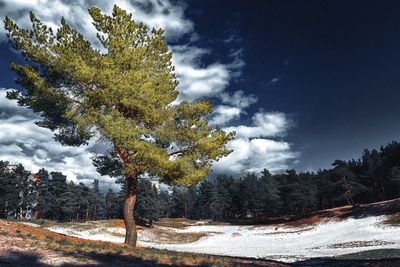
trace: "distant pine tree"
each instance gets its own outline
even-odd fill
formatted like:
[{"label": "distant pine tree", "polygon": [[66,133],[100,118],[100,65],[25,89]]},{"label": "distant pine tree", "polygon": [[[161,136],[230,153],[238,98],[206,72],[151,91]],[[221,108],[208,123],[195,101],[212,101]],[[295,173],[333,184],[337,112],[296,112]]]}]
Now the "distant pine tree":
[{"label": "distant pine tree", "polygon": [[111,188],[107,191],[107,192],[105,196],[105,218],[108,219],[114,219],[118,217],[119,211],[118,199],[116,194],[115,194]]},{"label": "distant pine tree", "polygon": [[51,172],[50,175],[51,176],[51,180],[50,184],[52,188],[52,199],[54,202],[52,203],[56,204],[52,206],[52,212],[54,215],[53,219],[60,220],[66,220],[65,215],[62,208],[65,201],[61,198],[68,190],[67,186],[67,182],[66,178],[68,178],[60,172]]},{"label": "distant pine tree", "polygon": [[94,180],[91,191],[90,200],[90,217],[92,220],[96,220],[102,216],[104,212],[104,197],[99,188],[99,182],[96,178]]},{"label": "distant pine tree", "polygon": [[47,170],[42,168],[37,174],[39,178],[39,184],[37,185],[38,195],[38,202],[36,208],[36,212],[38,213],[38,217],[44,219],[46,219],[50,211],[51,213],[52,207],[52,199],[49,174]]},{"label": "distant pine tree", "polygon": [[137,217],[142,221],[148,222],[151,228],[154,221],[158,220],[160,216],[158,197],[158,192],[156,188],[152,186],[151,182],[146,179],[139,179],[138,191],[137,195],[138,197],[136,207]]}]

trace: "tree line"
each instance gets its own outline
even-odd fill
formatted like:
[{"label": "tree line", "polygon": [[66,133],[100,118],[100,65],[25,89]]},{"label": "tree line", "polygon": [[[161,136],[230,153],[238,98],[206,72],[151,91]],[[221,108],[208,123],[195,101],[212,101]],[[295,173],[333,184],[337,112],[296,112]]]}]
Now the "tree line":
[{"label": "tree line", "polygon": [[[36,174],[26,170],[22,164],[12,165],[6,161],[0,161],[0,218],[7,219],[46,219],[62,221],[79,221],[123,218],[123,212],[122,208],[126,193],[123,186],[122,190],[115,192],[110,188],[104,193],[100,191],[98,179],[94,179],[92,184],[88,186],[83,183],[76,184],[72,181],[67,182],[67,176],[59,172],[50,172],[42,167]],[[146,179],[139,179],[138,200],[135,207],[137,219],[142,222],[150,224],[161,217],[167,217],[163,210],[169,210],[161,203],[168,203],[169,194],[166,190],[161,192]]]},{"label": "tree line", "polygon": [[331,169],[318,170],[317,172],[297,172],[293,170],[288,170],[283,173],[272,175],[268,170],[264,170],[259,177],[255,172],[238,177],[234,177],[223,175],[219,176],[214,179],[206,179],[197,186],[189,188],[178,187],[173,188],[171,196],[173,206],[169,215],[175,217],[185,217],[191,219],[207,219],[231,221],[243,220],[248,221],[270,217],[285,215],[298,218],[306,216],[310,212],[349,204],[356,208],[358,204],[388,200],[400,197],[400,143],[393,142],[377,150],[365,150],[360,158],[348,161],[336,160],[332,165]]},{"label": "tree line", "polygon": [[94,181],[90,187],[82,183],[76,184],[72,181],[68,182],[67,177],[60,172],[49,172],[45,169],[41,169],[38,173],[34,174],[26,170],[22,164],[15,165],[11,165],[6,161],[0,161],[0,214],[1,218],[27,218],[48,219],[64,221],[71,220],[93,220],[106,217],[115,217],[115,208],[111,207],[107,209],[106,203],[111,201],[114,202],[115,194],[110,190],[105,196],[100,192],[98,179]]},{"label": "tree line", "polygon": [[[158,190],[146,178],[139,179],[136,208],[136,217],[140,222],[150,224],[163,217],[182,217],[190,219],[210,219],[222,221],[244,221],[249,222],[284,215],[295,217],[303,217],[314,211],[350,204],[354,205],[387,200],[400,197],[400,143],[393,142],[377,150],[365,150],[361,158],[349,161],[335,160],[331,169],[318,170],[317,172],[298,172],[291,170],[273,175],[266,169],[259,175],[252,173],[237,177],[223,175],[213,178],[209,178],[194,186],[188,187],[176,186],[168,189]],[[0,218],[22,218],[31,217],[64,221],[75,220],[91,220],[123,218],[122,210],[126,189],[122,181],[122,189],[116,193],[110,189],[104,193],[99,190],[99,180],[94,180],[90,186],[80,183],[68,182],[66,176],[59,172],[52,172],[42,169],[33,175],[20,164],[11,168],[8,162],[0,160]]]}]

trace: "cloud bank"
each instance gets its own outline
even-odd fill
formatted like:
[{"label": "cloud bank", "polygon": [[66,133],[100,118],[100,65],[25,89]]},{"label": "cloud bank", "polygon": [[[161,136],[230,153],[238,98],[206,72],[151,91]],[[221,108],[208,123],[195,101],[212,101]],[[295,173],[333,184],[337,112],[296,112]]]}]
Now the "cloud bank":
[{"label": "cloud bank", "polygon": [[114,181],[107,177],[100,177],[91,162],[92,151],[95,144],[91,142],[88,146],[80,147],[69,147],[63,146],[53,139],[53,133],[49,130],[38,126],[33,122],[40,120],[40,117],[27,108],[18,106],[16,102],[6,99],[6,89],[0,87],[0,160],[9,161],[12,163],[21,163],[32,172],[36,172],[43,167],[51,171],[60,171],[67,175],[69,179],[75,182],[79,181],[83,181],[87,183],[91,182],[95,179],[101,179],[103,182],[112,184]]},{"label": "cloud bank", "polygon": [[[257,97],[238,90],[231,92],[227,91],[233,80],[241,76],[245,63],[242,58],[243,49],[231,50],[230,54],[232,61],[227,63],[215,62],[205,66],[201,58],[213,51],[195,45],[200,37],[194,30],[193,22],[185,16],[185,6],[170,1],[146,0],[138,0],[132,1],[122,0],[115,3],[132,14],[135,20],[144,22],[151,27],[160,27],[166,30],[167,41],[175,44],[169,47],[173,52],[173,63],[176,68],[176,74],[180,83],[178,87],[180,94],[177,101],[194,101],[205,98],[215,100],[217,104],[210,118],[210,126],[223,128],[227,131],[236,131],[237,137],[227,145],[234,150],[232,154],[216,163],[213,169],[213,173],[243,174],[247,172],[258,172],[265,168],[275,171],[288,168],[291,162],[300,156],[293,152],[289,143],[274,139],[283,137],[293,124],[284,113],[259,111],[250,117],[251,125],[240,124],[241,119],[248,117],[246,108],[257,103]],[[84,177],[100,178],[91,163],[90,157],[95,144],[91,143],[88,147],[75,148],[63,147],[52,139],[52,132],[37,126],[32,121],[40,119],[36,114],[5,99],[5,89],[0,89],[0,159],[23,163],[28,168],[34,171],[42,167],[55,171],[62,171],[72,180],[86,181]],[[96,31],[92,24],[87,9],[95,5],[110,15],[114,3],[110,1],[79,0],[75,1],[59,0],[34,0],[28,1],[0,0],[0,41],[5,41],[5,34],[3,28],[3,19],[7,15],[23,27],[30,27],[28,12],[33,11],[46,24],[54,29],[58,27],[61,16],[73,27],[78,29],[95,46],[99,45],[96,36]],[[111,178],[103,177],[102,182],[111,182]],[[185,43],[182,37],[189,37],[190,43]]]},{"label": "cloud bank", "polygon": [[234,151],[227,157],[222,159],[213,166],[213,174],[216,175],[220,174],[235,175],[247,173],[253,173],[260,174],[263,169],[267,169],[272,172],[277,172],[289,168],[290,164],[299,157],[299,153],[292,151],[290,144],[286,142],[272,139],[272,138],[283,137],[286,133],[293,125],[292,121],[288,119],[284,113],[274,112],[259,112],[252,115],[252,126],[239,125],[237,126],[223,127],[226,132],[236,131],[236,138],[228,144],[228,147]]}]

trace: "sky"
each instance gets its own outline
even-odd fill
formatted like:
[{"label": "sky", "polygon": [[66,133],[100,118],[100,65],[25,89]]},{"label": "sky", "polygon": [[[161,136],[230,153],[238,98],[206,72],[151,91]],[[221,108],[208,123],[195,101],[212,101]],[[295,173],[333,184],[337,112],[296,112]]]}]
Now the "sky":
[{"label": "sky", "polygon": [[[212,173],[238,175],[248,172],[259,172],[265,168],[277,172],[292,168],[303,171],[314,171],[320,168],[328,168],[335,159],[359,158],[364,148],[377,148],[399,138],[400,126],[400,74],[400,1],[251,1],[194,1],[152,0],[92,1],[40,0],[32,1],[0,0],[0,20],[7,15],[24,27],[29,27],[28,13],[31,9],[48,25],[57,29],[61,15],[71,25],[79,30],[95,46],[99,45],[87,9],[96,5],[109,15],[114,3],[132,13],[135,20],[142,21],[152,27],[165,28],[167,42],[173,54],[173,61],[180,84],[178,101],[213,100],[214,110],[209,121],[210,126],[236,132],[236,138],[228,144],[234,153],[214,164]],[[22,62],[21,57],[8,46],[2,22],[0,24],[0,160],[20,162],[33,171],[42,167],[66,173],[71,180],[87,182],[96,177],[111,185],[114,180],[97,175],[90,159],[97,144],[92,141],[89,146],[76,148],[64,147],[52,140],[52,133],[33,124],[41,117],[5,98],[5,91],[11,89],[21,89],[14,83],[15,75],[8,68],[10,61]]]}]

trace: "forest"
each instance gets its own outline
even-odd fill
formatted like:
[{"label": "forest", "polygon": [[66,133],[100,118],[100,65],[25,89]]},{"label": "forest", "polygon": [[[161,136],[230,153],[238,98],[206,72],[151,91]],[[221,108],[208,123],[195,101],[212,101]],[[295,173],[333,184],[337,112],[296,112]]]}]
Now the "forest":
[{"label": "forest", "polygon": [[[223,175],[206,179],[193,187],[162,187],[160,191],[145,178],[139,179],[138,198],[135,215],[139,221],[151,225],[156,220],[166,217],[182,217],[190,219],[210,219],[218,221],[237,221],[254,222],[279,216],[287,216],[300,219],[314,211],[350,204],[356,208],[358,204],[382,201],[400,197],[400,143],[393,142],[377,150],[365,150],[360,158],[348,161],[336,160],[330,169],[319,170],[315,172],[298,172],[291,170],[272,175],[267,169],[260,174],[250,173],[235,177]],[[12,165],[5,161],[0,161],[0,218],[26,218],[49,219],[62,221],[79,220],[92,220],[122,218],[122,205],[125,193],[123,183],[120,192],[113,192],[110,188],[103,193],[100,189],[98,180],[94,180],[90,186],[80,183],[68,182],[66,176],[59,172],[50,172],[44,169],[35,174],[26,170],[23,165]]]}]

